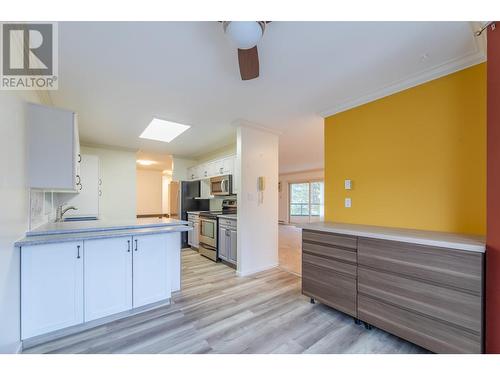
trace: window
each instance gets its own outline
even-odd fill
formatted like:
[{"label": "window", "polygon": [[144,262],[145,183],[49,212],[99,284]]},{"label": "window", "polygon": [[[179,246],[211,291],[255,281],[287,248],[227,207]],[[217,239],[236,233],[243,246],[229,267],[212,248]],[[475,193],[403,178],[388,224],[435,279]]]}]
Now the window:
[{"label": "window", "polygon": [[296,222],[294,223],[304,222],[321,221],[324,214],[324,205],[323,201],[324,191],[324,183],[321,181],[310,181],[312,182],[290,183],[290,222]]}]

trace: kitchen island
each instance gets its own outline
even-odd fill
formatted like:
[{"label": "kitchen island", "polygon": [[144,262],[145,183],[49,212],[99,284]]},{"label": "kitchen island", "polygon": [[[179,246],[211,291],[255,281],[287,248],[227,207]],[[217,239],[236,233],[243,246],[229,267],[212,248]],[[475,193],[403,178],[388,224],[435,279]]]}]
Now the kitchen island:
[{"label": "kitchen island", "polygon": [[171,293],[180,289],[180,233],[191,230],[186,221],[167,219],[140,219],[136,220],[112,221],[103,220],[72,222],[48,223],[26,233],[25,237],[14,243],[21,250],[21,337],[25,347],[92,327],[157,306],[170,303]]},{"label": "kitchen island", "polygon": [[312,298],[311,302],[318,301],[352,316],[358,322],[364,322],[366,327],[375,326],[437,353],[482,353],[484,345],[483,329],[484,289],[484,262],[485,242],[483,237],[469,235],[340,223],[323,222],[302,225],[302,293]]}]

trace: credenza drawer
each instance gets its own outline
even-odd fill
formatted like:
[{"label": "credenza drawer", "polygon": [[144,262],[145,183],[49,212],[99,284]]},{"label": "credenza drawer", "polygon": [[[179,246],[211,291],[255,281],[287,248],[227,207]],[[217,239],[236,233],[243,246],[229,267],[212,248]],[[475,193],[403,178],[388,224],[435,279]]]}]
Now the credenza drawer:
[{"label": "credenza drawer", "polygon": [[358,239],[358,264],[360,265],[395,273],[430,282],[470,291],[479,296],[482,291],[482,279],[483,259],[482,254],[478,253],[441,248],[401,242],[363,238]]},{"label": "credenza drawer", "polygon": [[356,250],[350,249],[340,248],[328,245],[324,245],[313,243],[303,242],[303,253],[313,254],[313,255],[336,259],[354,263],[355,264],[357,260]]},{"label": "credenza drawer", "polygon": [[480,334],[482,329],[482,321],[481,300],[479,296],[458,290],[427,283],[396,275],[365,268],[361,265],[358,269],[358,293],[371,296],[394,305],[445,321],[465,328]]},{"label": "credenza drawer", "polygon": [[366,296],[362,294],[358,294],[358,318],[375,326],[437,353],[481,353],[482,349],[481,336],[470,332],[461,328],[400,308]]},{"label": "credenza drawer", "polygon": [[325,270],[326,271],[334,271],[351,276],[356,277],[357,273],[357,267],[355,264],[339,261],[332,259],[320,257],[306,253],[302,254],[303,263],[306,267],[309,265],[315,266]]},{"label": "credenza drawer", "polygon": [[315,298],[324,303],[330,306],[353,316],[356,316],[356,278],[353,276],[349,276],[332,270],[328,268],[305,262],[304,261],[302,271],[302,292],[306,295]]},{"label": "credenza drawer", "polygon": [[330,245],[348,248],[356,250],[357,246],[357,237],[345,235],[327,233],[325,232],[319,232],[307,230],[302,230],[302,237],[303,241],[309,241],[321,243],[326,245]]}]

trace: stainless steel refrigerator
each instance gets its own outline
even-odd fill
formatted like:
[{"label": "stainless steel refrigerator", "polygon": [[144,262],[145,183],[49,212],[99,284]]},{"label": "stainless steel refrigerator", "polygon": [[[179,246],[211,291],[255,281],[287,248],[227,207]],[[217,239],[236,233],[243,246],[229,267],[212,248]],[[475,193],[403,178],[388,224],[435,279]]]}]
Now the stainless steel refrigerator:
[{"label": "stainless steel refrigerator", "polygon": [[[170,183],[169,193],[170,195],[171,217],[176,219],[187,220],[187,211],[209,211],[210,202],[209,199],[199,199],[200,195],[200,181],[186,181],[176,182],[174,181]],[[188,247],[187,238],[187,233],[182,231],[181,238],[181,243],[182,247]]]}]

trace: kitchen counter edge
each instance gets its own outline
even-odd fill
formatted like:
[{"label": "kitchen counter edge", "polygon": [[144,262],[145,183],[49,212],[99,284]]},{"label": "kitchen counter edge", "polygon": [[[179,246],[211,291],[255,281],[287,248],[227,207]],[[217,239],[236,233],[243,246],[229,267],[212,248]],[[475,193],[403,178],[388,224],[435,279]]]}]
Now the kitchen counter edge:
[{"label": "kitchen counter edge", "polygon": [[74,233],[27,236],[14,243],[14,247],[20,247],[45,244],[96,239],[115,238],[120,237],[145,235],[162,234],[190,231],[193,228],[186,225],[170,225],[170,226],[142,228],[134,229],[125,229],[109,230],[105,231],[101,230],[81,232]]}]

